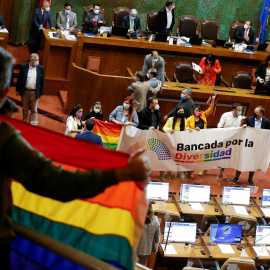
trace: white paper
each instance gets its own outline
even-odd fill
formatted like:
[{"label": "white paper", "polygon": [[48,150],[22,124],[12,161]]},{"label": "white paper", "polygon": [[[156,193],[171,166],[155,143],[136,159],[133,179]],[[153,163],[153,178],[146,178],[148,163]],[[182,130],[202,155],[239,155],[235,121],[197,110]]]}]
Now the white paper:
[{"label": "white paper", "polygon": [[269,255],[266,248],[263,246],[253,246],[253,248],[258,256],[270,257],[269,256]]},{"label": "white paper", "polygon": [[244,206],[233,206],[235,210],[235,211],[237,214],[248,215],[247,210],[246,212],[246,207]]},{"label": "white paper", "polygon": [[180,45],[181,43],[185,43],[179,38],[177,40],[177,45]]},{"label": "white paper", "polygon": [[53,37],[53,34],[57,33],[55,32],[48,32],[50,38],[55,39],[60,39],[56,37]]},{"label": "white paper", "polygon": [[153,38],[153,35],[151,35],[149,39],[149,42],[152,42]]},{"label": "white paper", "polygon": [[233,249],[230,244],[218,244],[218,245],[220,249],[223,254],[235,254],[234,250]]},{"label": "white paper", "polygon": [[198,65],[192,62],[192,66],[194,70],[200,73],[202,72],[202,68]]},{"label": "white paper", "polygon": [[246,249],[242,249],[240,256],[241,257],[249,257],[245,250]]},{"label": "white paper", "polygon": [[5,27],[4,29],[0,29],[0,32],[5,33],[9,33],[9,32]]},{"label": "white paper", "polygon": [[[176,250],[175,250],[174,246],[169,244],[169,245],[166,246],[166,252],[165,250],[164,254],[177,254]],[[163,251],[165,247],[165,244],[161,244]]]},{"label": "white paper", "polygon": [[189,203],[189,204],[193,210],[197,210],[204,211],[204,209],[201,204],[202,203]]},{"label": "white paper", "polygon": [[270,246],[266,246],[266,248],[269,252],[270,250]]},{"label": "white paper", "polygon": [[190,38],[183,36],[179,37],[186,42],[189,42],[190,40]]},{"label": "white paper", "polygon": [[170,38],[169,41],[169,45],[173,45],[173,38]]},{"label": "white paper", "polygon": [[270,208],[261,208],[261,209],[263,212],[265,216],[270,216]]},{"label": "white paper", "polygon": [[77,41],[77,39],[75,35],[65,35],[66,40],[75,41]]},{"label": "white paper", "polygon": [[244,52],[249,54],[253,54],[253,51],[248,51],[248,52],[244,50]]},{"label": "white paper", "polygon": [[109,27],[101,26],[99,30],[100,35],[104,34],[102,33],[105,32],[111,32],[112,31],[112,27]]}]

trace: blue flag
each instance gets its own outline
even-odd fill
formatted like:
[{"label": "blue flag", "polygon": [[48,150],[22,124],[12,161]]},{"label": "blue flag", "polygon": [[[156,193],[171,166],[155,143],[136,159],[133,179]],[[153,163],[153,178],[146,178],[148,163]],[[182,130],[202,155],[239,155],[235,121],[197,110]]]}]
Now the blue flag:
[{"label": "blue flag", "polygon": [[270,8],[270,0],[264,0],[264,2],[261,13],[260,20],[259,20],[261,24],[262,25],[260,34],[259,43],[262,44],[265,42],[265,39],[269,22]]}]

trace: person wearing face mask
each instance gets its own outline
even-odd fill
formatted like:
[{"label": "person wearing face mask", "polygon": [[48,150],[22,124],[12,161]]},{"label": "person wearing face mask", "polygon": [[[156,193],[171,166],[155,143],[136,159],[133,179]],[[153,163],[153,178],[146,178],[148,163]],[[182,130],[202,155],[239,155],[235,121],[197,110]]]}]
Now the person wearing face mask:
[{"label": "person wearing face mask", "polygon": [[47,23],[49,23],[51,30],[55,31],[50,11],[50,5],[48,1],[43,1],[41,4],[41,8],[39,8],[35,9],[33,17],[33,21],[28,42],[28,46],[30,51],[30,53],[35,53],[39,50],[41,35],[42,30],[46,29],[47,25]]},{"label": "person wearing face mask", "polygon": [[[155,68],[150,68],[148,71],[147,75],[146,73],[146,79],[152,88],[156,88],[160,82],[161,84],[162,82],[156,78],[157,74],[157,70]],[[147,95],[147,99],[152,98],[150,97],[155,98],[156,98],[158,94],[161,94],[162,92],[162,86],[160,90],[160,92],[159,90],[157,94],[148,93]]]},{"label": "person wearing face mask", "polygon": [[154,98],[149,98],[147,101],[147,107],[146,107],[138,113],[139,120],[139,124],[138,128],[144,130],[150,130],[148,129],[154,130],[158,130],[161,122],[161,117],[160,108],[158,103],[158,99]]},{"label": "person wearing face mask", "polygon": [[[175,132],[184,131],[186,130],[187,124],[187,120],[185,117],[184,107],[182,106],[178,106],[175,111],[173,117],[168,118],[166,123],[163,128],[163,131],[166,133],[174,134]],[[181,180],[185,179],[185,176],[183,172],[179,171],[176,175],[175,177],[180,177]],[[164,171],[160,171],[160,177],[159,175],[160,180],[165,181],[164,175]],[[171,173],[169,170],[167,173],[167,179],[171,179]],[[190,172],[190,177],[194,178],[193,177],[192,172]]]},{"label": "person wearing face mask", "polygon": [[57,29],[64,30],[74,29],[77,25],[77,18],[76,13],[75,13],[71,11],[72,7],[70,3],[65,3],[64,8],[64,10],[60,11],[57,16],[56,27]]},{"label": "person wearing face mask", "polygon": [[145,56],[144,62],[142,70],[144,76],[147,76],[147,74],[150,68],[155,68],[157,72],[156,79],[161,81],[163,86],[165,82],[165,63],[164,59],[160,56],[159,55],[158,51],[152,51],[152,53]]},{"label": "person wearing face mask", "polygon": [[166,6],[159,10],[159,11],[156,18],[156,29],[155,27],[156,33],[162,33],[170,35],[171,32],[175,23],[175,13],[174,15],[175,1],[173,0],[167,0],[165,5]]},{"label": "person wearing face mask", "polygon": [[127,96],[124,101],[123,105],[121,106],[117,106],[111,113],[109,117],[109,121],[110,121],[117,124],[126,126],[129,125],[136,127],[138,127],[139,123],[137,112],[134,109],[134,100],[132,96]]},{"label": "person wearing face mask", "polygon": [[[264,107],[260,106],[257,106],[254,110],[253,116],[248,117],[245,119],[241,121],[241,126],[245,127],[243,128],[249,127],[261,129],[270,129],[270,123],[269,119],[268,119],[263,116],[265,112],[265,111]],[[231,184],[236,184],[239,182],[239,178],[242,172],[237,170],[235,176],[236,177],[232,180]],[[255,172],[250,171],[248,181],[247,181],[250,186],[255,186],[255,184],[253,182],[253,177]]]},{"label": "person wearing face mask", "polygon": [[[207,127],[207,117],[212,114],[214,110],[215,100],[216,96],[214,95],[212,95],[212,97],[211,102],[209,107],[206,111],[202,111],[202,106],[200,105],[196,105],[194,109],[194,114],[187,119],[187,124],[186,128],[191,131],[194,130],[199,131],[202,129],[206,129]],[[199,172],[200,177],[201,176],[204,175],[207,171],[208,170],[203,170]]]},{"label": "person wearing face mask", "polygon": [[[38,113],[37,108],[39,99],[44,93],[44,67],[39,64],[39,55],[35,53],[30,55],[30,63],[23,64],[21,65],[16,87],[16,95],[21,96],[23,111],[23,121],[27,123],[29,119],[30,124],[34,125],[38,125]],[[28,120],[29,110],[31,111],[30,116]]]},{"label": "person wearing face mask", "polygon": [[255,73],[255,76],[257,80],[256,88],[254,93],[264,92],[268,92],[269,95],[270,93],[270,54],[269,54],[264,61],[259,64],[257,69]]},{"label": "person wearing face mask", "polygon": [[180,96],[180,100],[177,106],[171,111],[168,114],[164,116],[164,120],[166,120],[170,117],[174,115],[175,112],[179,106],[183,106],[185,111],[185,116],[186,118],[190,117],[193,113],[194,105],[194,103],[191,97],[192,93],[192,89],[189,87],[184,87]]},{"label": "person wearing face mask", "polygon": [[238,27],[236,31],[234,36],[236,44],[237,43],[242,43],[242,42],[249,45],[253,45],[254,44],[255,32],[251,29],[252,25],[252,22],[250,21],[246,21],[245,25],[243,26]]},{"label": "person wearing face mask", "polygon": [[85,116],[84,121],[90,118],[95,119],[97,119],[103,121],[102,105],[100,101],[96,101],[90,109],[90,110]]},{"label": "person wearing face mask", "polygon": [[65,135],[69,135],[70,136],[75,137],[76,134],[84,132],[83,125],[84,127],[85,121],[83,123],[82,120],[83,109],[82,105],[78,104],[76,104],[73,108],[71,112],[66,121],[66,128]]},{"label": "person wearing face mask", "polygon": [[140,19],[141,18],[137,16],[138,14],[136,9],[131,9],[129,15],[123,17],[122,22],[122,27],[126,27],[128,28],[130,33],[139,33],[141,30]]},{"label": "person wearing face mask", "polygon": [[198,84],[201,85],[210,85],[214,86],[216,81],[216,74],[221,72],[221,69],[220,64],[218,58],[217,60],[213,54],[209,54],[205,57],[203,57],[200,63],[200,67],[202,68],[202,71],[198,77]]},{"label": "person wearing face mask", "polygon": [[103,14],[101,10],[100,9],[100,4],[94,4],[92,9],[88,12],[86,13],[84,21],[83,26],[86,32],[97,32],[99,27],[101,26],[105,26],[106,24],[106,22],[103,16]]}]

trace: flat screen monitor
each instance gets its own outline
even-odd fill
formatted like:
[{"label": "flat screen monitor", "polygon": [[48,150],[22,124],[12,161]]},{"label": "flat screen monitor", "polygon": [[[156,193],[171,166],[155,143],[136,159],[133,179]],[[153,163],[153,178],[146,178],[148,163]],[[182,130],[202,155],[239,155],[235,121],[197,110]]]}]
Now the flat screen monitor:
[{"label": "flat screen monitor", "polygon": [[[187,242],[192,243],[196,242],[196,235],[197,227],[197,223],[189,223],[169,222],[165,222],[165,226],[164,239],[166,242],[168,233],[169,231],[168,241],[171,242]],[[171,228],[170,226],[171,224]]]},{"label": "flat screen monitor", "polygon": [[212,243],[241,243],[242,227],[242,225],[221,224],[220,224],[212,224],[210,230],[210,235],[209,242]]},{"label": "flat screen monitor", "polygon": [[150,182],[147,186],[147,198],[149,199],[164,200],[168,200],[169,188],[169,183],[154,182]]},{"label": "flat screen monitor", "polygon": [[224,204],[232,204],[249,205],[250,203],[250,192],[251,192],[250,188],[231,187],[223,187],[222,202]]},{"label": "flat screen monitor", "polygon": [[261,202],[261,206],[270,206],[270,189],[263,189]]},{"label": "flat screen monitor", "polygon": [[200,202],[204,203],[205,202],[209,202],[210,198],[210,196],[211,186],[205,185],[197,185],[181,184],[180,195],[180,201],[187,202]]},{"label": "flat screen monitor", "polygon": [[270,226],[258,226],[257,225],[256,230],[255,245],[266,244],[266,245],[270,245]]}]

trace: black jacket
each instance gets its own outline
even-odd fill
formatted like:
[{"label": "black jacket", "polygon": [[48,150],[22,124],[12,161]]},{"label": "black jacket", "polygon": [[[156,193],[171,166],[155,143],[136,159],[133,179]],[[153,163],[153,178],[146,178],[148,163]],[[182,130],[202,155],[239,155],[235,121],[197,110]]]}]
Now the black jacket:
[{"label": "black jacket", "polygon": [[0,14],[0,25],[3,29],[6,28],[3,18],[2,14],[1,16]]},{"label": "black jacket", "polygon": [[[251,127],[255,127],[255,117],[253,116],[249,116],[251,117],[247,117],[245,123],[247,126]],[[270,123],[268,119],[262,116],[261,130],[262,129],[269,129],[270,127]]]},{"label": "black jacket", "polygon": [[[256,78],[259,77],[265,81],[266,73],[266,68],[267,68],[264,62],[260,62],[262,63],[259,63],[258,67],[255,73],[255,76]],[[259,83],[261,82],[257,81],[257,85],[256,88],[261,89],[263,87],[264,83]]]},{"label": "black jacket", "polygon": [[[23,96],[25,90],[27,79],[28,72],[29,68],[29,63],[25,63],[27,64],[22,64],[20,70],[20,74],[19,72],[16,88],[16,92],[19,92],[20,96]],[[44,94],[44,67],[40,65],[39,65],[35,68],[37,68],[36,85],[36,95],[37,99]]]},{"label": "black jacket", "polygon": [[[158,13],[156,19],[156,32],[161,33],[167,28],[167,14],[166,7],[163,7]],[[171,32],[175,23],[175,19],[174,8],[172,11],[172,23],[170,27],[170,30]]]},{"label": "black jacket", "polygon": [[[135,31],[140,32],[141,30],[140,19],[137,15],[134,21],[134,29]],[[129,15],[125,16],[124,16],[122,20],[122,27],[126,27],[130,28],[130,20]]]},{"label": "black jacket", "polygon": [[[234,36],[236,44],[237,43],[241,43],[239,42],[245,41],[244,35],[245,31],[245,30],[244,26],[240,26],[236,31]],[[248,33],[249,41],[248,40],[247,44],[252,45],[254,44],[254,40],[255,32],[251,29],[249,29],[249,35]]]},{"label": "black jacket", "polygon": [[194,102],[193,102],[192,98],[189,98],[185,103],[181,105],[182,101],[182,99],[180,100],[178,104],[172,111],[167,114],[168,118],[173,116],[175,112],[176,108],[180,107],[178,106],[183,106],[184,108],[185,114],[185,118],[187,118],[191,116],[192,115],[193,115],[194,106]]},{"label": "black jacket", "polygon": [[[144,130],[148,130],[152,125],[152,113],[149,107],[146,107],[138,113],[139,120],[139,124],[138,128]],[[159,125],[160,127],[161,119],[161,115],[160,110],[154,110],[155,113],[157,117],[157,127],[155,127],[156,129]]]}]

